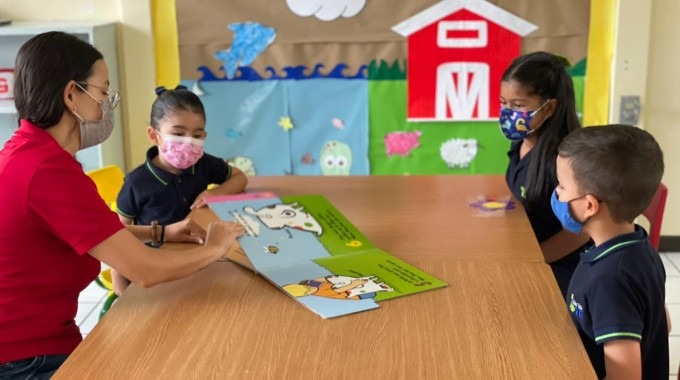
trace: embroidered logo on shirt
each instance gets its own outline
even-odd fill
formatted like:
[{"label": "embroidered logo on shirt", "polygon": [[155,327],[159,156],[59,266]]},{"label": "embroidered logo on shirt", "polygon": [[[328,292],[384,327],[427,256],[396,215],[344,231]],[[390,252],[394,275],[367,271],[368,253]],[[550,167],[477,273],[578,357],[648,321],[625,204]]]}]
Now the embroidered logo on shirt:
[{"label": "embroidered logo on shirt", "polygon": [[570,312],[576,316],[576,318],[581,319],[583,318],[583,308],[581,304],[577,302],[574,298],[574,294],[572,292],[571,297],[571,301],[569,305]]}]

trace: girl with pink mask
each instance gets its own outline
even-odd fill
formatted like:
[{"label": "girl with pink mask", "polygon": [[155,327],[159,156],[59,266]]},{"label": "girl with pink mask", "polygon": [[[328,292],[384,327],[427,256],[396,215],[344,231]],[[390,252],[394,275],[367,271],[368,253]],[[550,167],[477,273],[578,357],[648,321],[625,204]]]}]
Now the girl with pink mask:
[{"label": "girl with pink mask", "polygon": [[[155,89],[158,97],[152,106],[150,124],[147,128],[148,137],[154,145],[147,152],[147,161],[135,169],[126,176],[125,182],[117,200],[117,210],[120,219],[124,224],[147,225],[158,226],[158,239],[155,245],[159,246],[163,241],[163,226],[184,220],[191,210],[206,206],[205,197],[243,192],[247,184],[247,177],[239,169],[229,166],[224,160],[203,152],[203,147],[207,134],[205,127],[206,120],[204,107],[198,96],[183,86],[179,86],[173,90],[168,90],[163,87]],[[114,289],[118,295],[129,285],[129,281],[113,270]],[[209,184],[218,184],[216,188],[207,189]]]}]

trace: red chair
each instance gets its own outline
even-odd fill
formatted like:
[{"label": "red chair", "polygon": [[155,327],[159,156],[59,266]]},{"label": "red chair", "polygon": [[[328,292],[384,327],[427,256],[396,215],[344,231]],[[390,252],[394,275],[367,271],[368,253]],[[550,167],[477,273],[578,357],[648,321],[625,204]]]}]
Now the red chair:
[{"label": "red chair", "polygon": [[659,187],[649,205],[644,211],[642,215],[648,220],[650,225],[649,230],[649,238],[650,242],[655,249],[658,251],[662,224],[668,189],[663,183],[660,183]]}]

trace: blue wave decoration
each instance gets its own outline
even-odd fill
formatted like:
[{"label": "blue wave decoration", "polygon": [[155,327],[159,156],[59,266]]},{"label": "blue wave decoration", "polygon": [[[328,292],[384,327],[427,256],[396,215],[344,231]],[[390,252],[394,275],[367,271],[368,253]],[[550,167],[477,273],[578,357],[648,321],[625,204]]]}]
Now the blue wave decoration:
[{"label": "blue wave decoration", "polygon": [[223,66],[219,67],[217,76],[209,67],[203,65],[198,67],[197,71],[201,74],[199,81],[253,81],[276,80],[294,80],[317,79],[329,78],[338,79],[368,79],[368,65],[361,65],[355,74],[351,72],[347,73],[349,66],[343,63],[339,63],[326,74],[323,73],[325,65],[321,64],[316,64],[312,70],[305,65],[291,66],[285,66],[279,71],[275,68],[270,66],[266,67],[262,76],[258,71],[251,67],[238,67],[234,77],[230,79],[227,76]]}]

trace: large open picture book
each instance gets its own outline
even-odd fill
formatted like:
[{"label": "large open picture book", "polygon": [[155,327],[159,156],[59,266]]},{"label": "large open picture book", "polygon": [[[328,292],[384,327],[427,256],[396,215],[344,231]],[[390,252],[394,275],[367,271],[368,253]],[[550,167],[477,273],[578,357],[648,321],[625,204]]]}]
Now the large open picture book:
[{"label": "large open picture book", "polygon": [[278,287],[289,296],[324,318],[331,318],[377,308],[379,302],[446,286],[446,283],[377,248],[324,197],[316,195],[277,197],[274,193],[260,192],[209,198],[208,203],[221,220],[240,222],[245,227],[246,233],[228,253],[229,259],[260,274]]}]

